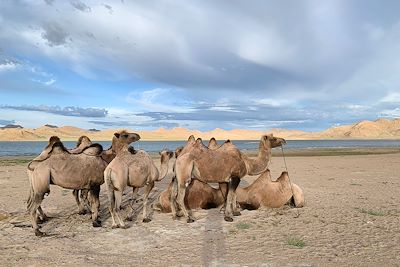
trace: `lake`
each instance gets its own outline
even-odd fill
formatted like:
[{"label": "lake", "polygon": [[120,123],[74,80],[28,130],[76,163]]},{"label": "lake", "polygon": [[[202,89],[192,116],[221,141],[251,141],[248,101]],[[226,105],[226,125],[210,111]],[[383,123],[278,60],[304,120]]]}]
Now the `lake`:
[{"label": "lake", "polygon": [[[285,146],[285,149],[294,149],[299,150],[306,149],[341,148],[369,148],[373,147],[382,148],[394,148],[392,147],[400,148],[400,140],[289,140]],[[30,156],[39,154],[47,144],[47,141],[9,141],[11,142],[0,141],[0,156]],[[185,141],[140,141],[133,144],[136,149],[142,149],[149,152],[157,152],[166,148],[174,151],[176,148],[185,144]],[[251,140],[244,140],[236,141],[236,140],[232,142],[241,150],[257,150],[259,141]],[[74,148],[76,143],[73,141],[65,141],[64,144],[67,148]],[[98,142],[106,149],[110,147],[111,142]],[[208,140],[204,143],[207,144]]]}]

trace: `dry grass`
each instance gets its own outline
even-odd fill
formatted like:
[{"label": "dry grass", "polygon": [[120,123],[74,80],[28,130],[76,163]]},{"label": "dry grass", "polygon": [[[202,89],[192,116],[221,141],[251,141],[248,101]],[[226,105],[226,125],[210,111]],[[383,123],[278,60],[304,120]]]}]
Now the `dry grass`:
[{"label": "dry grass", "polygon": [[300,248],[303,248],[305,246],[305,242],[302,238],[293,236],[289,236],[291,237],[288,237],[287,242],[288,245],[293,246]]}]

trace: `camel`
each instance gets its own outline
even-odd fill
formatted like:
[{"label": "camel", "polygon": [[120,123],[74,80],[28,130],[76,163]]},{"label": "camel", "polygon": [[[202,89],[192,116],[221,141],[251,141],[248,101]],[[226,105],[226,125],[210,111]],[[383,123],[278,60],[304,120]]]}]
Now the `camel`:
[{"label": "camel", "polygon": [[[257,158],[251,158],[244,154],[232,144],[229,140],[218,148],[214,150],[208,148],[202,143],[201,139],[193,140],[195,138],[189,138],[188,142],[182,151],[182,154],[176,159],[175,168],[175,176],[176,174],[175,186],[177,190],[177,194],[171,193],[171,203],[177,203],[178,207],[182,212],[188,223],[195,221],[185,207],[184,199],[186,194],[186,190],[192,179],[196,179],[202,182],[215,182],[220,184],[220,187],[226,201],[226,206],[224,219],[229,222],[233,221],[233,215],[241,215],[237,209],[236,204],[236,196],[235,191],[240,182],[240,179],[246,175],[258,175],[266,170],[272,153],[272,148],[280,146],[286,143],[284,139],[275,137],[271,134],[262,136],[259,145],[259,150]],[[225,198],[224,191],[221,185],[230,186]],[[171,206],[174,219],[177,215],[177,211],[172,204]]]},{"label": "camel", "polygon": [[[46,148],[41,158],[48,157],[44,160],[40,161],[36,160],[29,163],[28,168],[28,173],[30,181],[30,194],[27,207],[29,214],[30,214],[35,235],[40,236],[45,234],[39,230],[37,222],[37,213],[41,210],[40,206],[45,194],[50,194],[50,184],[54,184],[69,189],[89,190],[92,214],[92,225],[95,227],[100,227],[101,223],[98,217],[98,213],[100,204],[99,199],[100,186],[104,181],[104,173],[107,163],[101,156],[103,152],[102,146],[98,144],[94,144],[85,149],[80,154],[72,154],[65,148],[61,142],[53,138],[50,143]],[[140,136],[135,133],[129,133],[125,131],[120,131],[121,136],[127,136],[118,142],[123,142],[129,140],[129,143],[139,140]],[[117,141],[115,146],[121,146]]]},{"label": "camel", "polygon": [[[289,176],[287,172],[282,172],[281,176],[275,181],[272,182],[270,172],[268,169],[260,175],[252,184],[244,188],[238,187],[236,191],[237,197],[237,201],[242,208],[247,209],[257,209],[260,207],[267,207],[276,208],[281,207],[289,202],[298,208],[303,207],[304,205],[304,195],[302,189],[297,185],[293,183],[290,184]],[[293,187],[293,193],[291,192]]]},{"label": "camel", "polygon": [[[246,188],[238,187],[236,191],[238,203],[242,209],[257,209],[261,206],[265,207],[276,208],[281,207],[286,204],[293,204],[296,208],[304,207],[304,196],[300,187],[292,182],[293,194],[290,187],[287,173],[283,172],[281,176],[273,183],[268,169],[266,174],[262,173],[259,178]],[[187,189],[185,197],[185,205],[190,209],[208,209],[222,205],[224,201],[221,191],[216,189],[205,183],[193,179]],[[159,195],[158,202],[153,205],[155,209],[162,212],[171,212],[171,207],[170,196],[172,192],[173,181],[172,180],[167,189]],[[209,142],[208,147],[212,149],[220,147],[214,137]]]},{"label": "camel", "polygon": [[[112,217],[112,228],[126,228],[125,224],[119,214],[120,207],[122,199],[122,195],[126,186],[133,187],[133,192],[140,187],[145,187],[145,190],[143,198],[143,222],[147,223],[151,221],[148,211],[148,197],[156,181],[160,181],[168,174],[168,165],[169,161],[173,156],[173,152],[165,150],[160,152],[161,158],[161,163],[160,172],[157,168],[148,153],[142,150],[135,151],[131,146],[129,150],[128,143],[118,148],[115,159],[108,165],[104,172],[104,176],[109,198],[110,204],[109,210]],[[127,219],[131,219],[134,211],[132,209],[131,213]],[[115,138],[121,138],[120,134],[115,134]]]}]

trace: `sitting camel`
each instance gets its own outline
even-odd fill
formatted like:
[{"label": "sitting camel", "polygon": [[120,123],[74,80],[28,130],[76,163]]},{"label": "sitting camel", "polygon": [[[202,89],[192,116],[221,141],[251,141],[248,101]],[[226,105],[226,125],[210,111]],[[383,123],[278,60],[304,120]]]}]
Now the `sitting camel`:
[{"label": "sitting camel", "polygon": [[[130,186],[134,188],[138,188],[146,186],[143,198],[143,222],[150,222],[151,220],[148,213],[148,197],[156,181],[160,181],[168,174],[168,164],[174,153],[170,151],[161,151],[161,165],[160,172],[157,168],[148,153],[142,150],[135,151],[132,147],[128,147],[129,142],[126,142],[126,144],[118,148],[115,159],[109,164],[104,172],[105,182],[107,187],[109,200],[110,200],[110,211],[112,218],[112,228],[125,228],[125,225],[119,214],[120,207],[122,199],[122,195],[126,186]],[[114,138],[126,138],[122,135],[116,133]],[[128,217],[132,217],[134,209]]]},{"label": "sitting camel", "polygon": [[[200,139],[194,141],[194,138],[190,137],[180,156],[176,159],[175,168],[176,178],[171,197],[171,203],[177,203],[179,208],[187,219],[187,223],[194,221],[189,214],[184,202],[187,188],[193,178],[205,183],[212,182],[218,182],[225,200],[226,198],[225,220],[230,222],[233,221],[232,215],[241,215],[236,206],[236,196],[235,192],[241,178],[247,175],[256,175],[265,171],[268,167],[269,160],[271,156],[272,148],[280,146],[285,143],[284,139],[275,137],[271,134],[262,136],[259,145],[259,152],[257,158],[250,158],[234,146],[229,140],[219,147],[215,149],[210,149],[205,146]],[[177,209],[172,205],[173,218],[177,217]],[[220,185],[229,186],[228,194]],[[177,194],[174,193],[174,186],[177,190]]]},{"label": "sitting camel", "polygon": [[267,170],[259,176],[252,184],[244,188],[238,187],[236,192],[237,196],[237,201],[243,209],[257,209],[261,207],[265,207],[276,208],[284,206],[286,204],[294,204],[295,207],[300,208],[304,206],[304,195],[302,189],[297,185],[293,183],[290,184],[289,176],[287,172],[282,172],[281,176],[276,181],[272,181],[270,171]]},{"label": "sitting camel", "polygon": [[[31,218],[34,231],[37,236],[42,236],[43,234],[39,229],[37,222],[37,212],[41,213],[40,205],[43,200],[45,194],[50,193],[50,184],[54,184],[68,189],[85,190],[89,190],[92,214],[92,222],[94,227],[100,227],[101,223],[98,218],[98,213],[100,204],[99,199],[100,185],[104,183],[104,171],[108,163],[101,158],[103,151],[102,146],[98,144],[94,144],[85,149],[80,154],[71,154],[57,138],[52,137],[46,149],[42,152],[40,157],[29,163],[28,168],[28,173],[30,181],[30,194],[27,207]],[[122,131],[121,134],[128,136],[124,140],[120,140],[120,143],[129,139],[129,143],[139,140],[139,135]]]}]

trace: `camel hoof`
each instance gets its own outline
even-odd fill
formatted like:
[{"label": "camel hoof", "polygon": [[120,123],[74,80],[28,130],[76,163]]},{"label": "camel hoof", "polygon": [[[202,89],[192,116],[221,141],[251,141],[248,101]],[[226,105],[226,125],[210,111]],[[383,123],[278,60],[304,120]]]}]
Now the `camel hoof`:
[{"label": "camel hoof", "polygon": [[123,229],[127,229],[128,227],[128,226],[124,224],[125,225],[120,225],[119,228]]},{"label": "camel hoof", "polygon": [[101,221],[97,220],[92,222],[93,227],[101,227]]},{"label": "camel hoof", "polygon": [[87,213],[86,210],[79,210],[78,213],[80,215],[85,215]]},{"label": "camel hoof", "polygon": [[126,221],[132,221],[133,220],[133,216],[127,216],[126,219]]},{"label": "camel hoof", "polygon": [[233,222],[233,218],[228,216],[226,216],[225,215],[224,220],[228,222]]},{"label": "camel hoof", "polygon": [[187,220],[187,223],[193,223],[195,220],[194,219],[189,217]]},{"label": "camel hoof", "polygon": [[152,220],[149,218],[143,218],[143,222],[146,223],[150,222]]},{"label": "camel hoof", "polygon": [[233,214],[235,216],[240,216],[241,214],[241,212],[239,211],[234,211]]},{"label": "camel hoof", "polygon": [[42,232],[38,229],[35,229],[35,236],[40,237],[46,236],[44,235],[46,234]]},{"label": "camel hoof", "polygon": [[119,225],[115,224],[114,226],[113,224],[111,228],[114,229],[119,228]]}]

